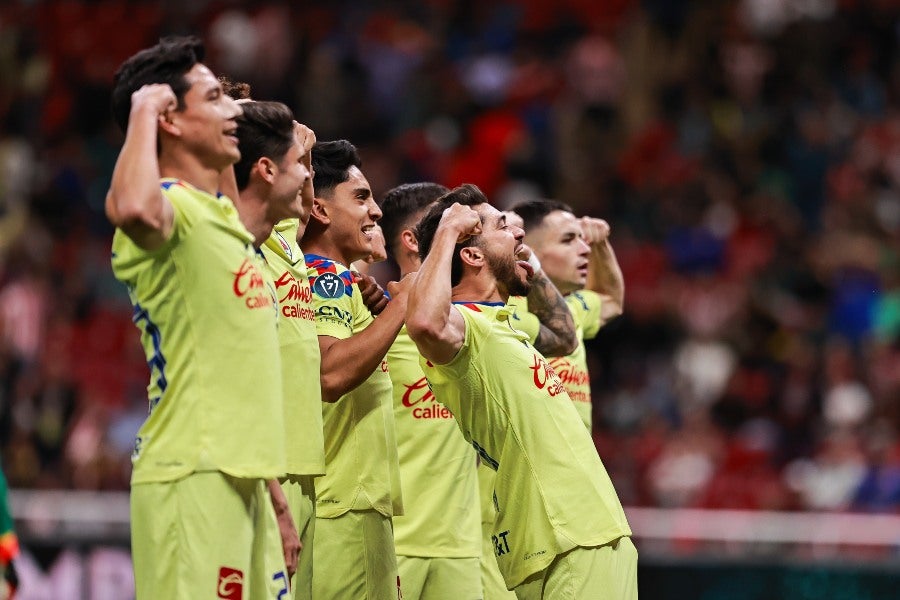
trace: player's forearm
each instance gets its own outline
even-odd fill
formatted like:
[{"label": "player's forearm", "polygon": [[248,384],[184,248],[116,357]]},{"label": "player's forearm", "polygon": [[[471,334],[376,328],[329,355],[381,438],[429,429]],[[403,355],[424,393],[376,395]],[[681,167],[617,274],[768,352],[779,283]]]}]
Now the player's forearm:
[{"label": "player's forearm", "polygon": [[611,244],[607,240],[593,247],[589,260],[589,267],[586,288],[608,298],[607,304],[614,304],[620,314],[624,305],[624,278]]},{"label": "player's forearm", "polygon": [[540,329],[534,344],[535,348],[546,356],[565,356],[574,351],[578,343],[574,320],[564,299],[555,286],[543,272],[539,269],[531,280],[532,286],[528,296],[528,309],[540,320]]},{"label": "player's forearm", "polygon": [[415,284],[410,292],[406,318],[408,332],[414,341],[430,338],[438,338],[447,328],[452,308],[451,301],[452,296],[451,273],[452,258],[456,247],[457,234],[452,231],[439,229],[433,241],[432,248],[418,270]]},{"label": "player's forearm", "polygon": [[363,383],[377,368],[381,368],[381,363],[403,324],[406,308],[401,298],[393,300],[367,328],[349,338],[334,341],[321,354],[321,382],[323,401],[334,402]]},{"label": "player's forearm", "polygon": [[272,479],[266,481],[270,495],[272,504],[276,515],[281,515],[287,512],[289,513],[289,505],[283,490],[277,479]]},{"label": "player's forearm", "polygon": [[136,109],[132,112],[125,141],[114,168],[106,204],[107,216],[114,225],[125,228],[136,224],[159,228],[163,228],[164,220],[163,200],[159,186],[160,172],[157,154],[157,114],[149,107],[144,106]]}]

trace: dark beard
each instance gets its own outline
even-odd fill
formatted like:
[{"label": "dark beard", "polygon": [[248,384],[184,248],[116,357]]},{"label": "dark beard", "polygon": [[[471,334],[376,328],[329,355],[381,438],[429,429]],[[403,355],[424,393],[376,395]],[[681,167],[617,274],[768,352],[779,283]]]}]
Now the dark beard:
[{"label": "dark beard", "polygon": [[507,293],[512,296],[526,296],[531,288],[531,283],[527,281],[522,281],[517,273],[516,259],[509,257],[505,259],[496,257],[488,256],[488,263],[499,285],[506,289]]}]

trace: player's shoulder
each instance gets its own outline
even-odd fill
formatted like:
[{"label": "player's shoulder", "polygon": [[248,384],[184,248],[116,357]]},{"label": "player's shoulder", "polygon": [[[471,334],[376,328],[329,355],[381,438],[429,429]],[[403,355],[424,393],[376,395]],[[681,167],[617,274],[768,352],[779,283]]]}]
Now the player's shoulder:
[{"label": "player's shoulder", "polygon": [[593,307],[597,307],[601,303],[601,299],[600,295],[593,291],[589,290],[579,290],[574,292],[573,292],[566,297],[567,302],[572,306],[576,306],[585,311],[589,311]]}]

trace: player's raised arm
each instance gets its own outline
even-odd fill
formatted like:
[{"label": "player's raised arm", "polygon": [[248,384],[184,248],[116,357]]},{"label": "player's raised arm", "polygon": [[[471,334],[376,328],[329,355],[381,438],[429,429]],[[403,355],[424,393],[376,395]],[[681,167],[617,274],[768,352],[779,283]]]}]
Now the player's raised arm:
[{"label": "player's raised arm", "polygon": [[590,247],[587,281],[585,288],[597,293],[602,297],[601,318],[603,323],[622,314],[624,307],[624,278],[613,249],[609,241],[610,227],[606,220],[589,217],[583,217],[580,221],[584,240]]},{"label": "player's raised arm", "polygon": [[575,322],[565,300],[551,280],[545,274],[532,250],[523,243],[518,257],[528,261],[535,270],[530,279],[531,287],[527,296],[529,309],[538,319],[541,324],[533,346],[546,357],[565,356],[574,351],[578,344]]},{"label": "player's raised arm", "polygon": [[451,305],[451,266],[457,243],[481,232],[481,218],[472,208],[455,203],[444,211],[429,251],[418,272],[416,284],[410,293],[406,321],[408,331],[423,357],[437,364],[446,364],[455,356],[465,339],[465,323],[461,315]]},{"label": "player's raised arm", "polygon": [[160,247],[170,235],[173,222],[173,208],[160,191],[160,170],[157,153],[158,128],[172,126],[167,120],[169,111],[176,108],[176,97],[169,84],[150,84],[142,87],[133,94],[125,141],[114,169],[110,188],[106,200],[106,213],[112,224],[121,229],[140,247],[150,250]]},{"label": "player's raised arm", "polygon": [[415,274],[406,275],[399,283],[391,282],[388,286],[392,299],[380,314],[368,327],[345,340],[326,335],[318,335],[321,357],[321,384],[323,401],[334,402],[357,387],[371,375],[380,364],[404,323],[407,306],[407,296]]}]

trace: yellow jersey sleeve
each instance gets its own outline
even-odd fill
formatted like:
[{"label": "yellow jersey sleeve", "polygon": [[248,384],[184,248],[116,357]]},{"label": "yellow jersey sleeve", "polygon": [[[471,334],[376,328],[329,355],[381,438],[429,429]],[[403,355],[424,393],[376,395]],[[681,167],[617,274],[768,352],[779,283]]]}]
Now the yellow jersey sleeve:
[{"label": "yellow jersey sleeve", "polygon": [[595,292],[588,290],[580,290],[566,296],[566,302],[573,316],[577,327],[583,331],[583,339],[593,339],[598,334],[599,330],[603,324],[601,318],[602,299],[600,295]]}]

